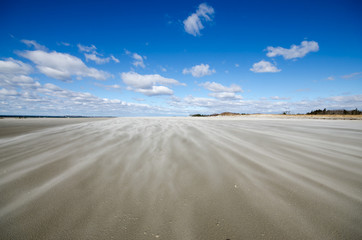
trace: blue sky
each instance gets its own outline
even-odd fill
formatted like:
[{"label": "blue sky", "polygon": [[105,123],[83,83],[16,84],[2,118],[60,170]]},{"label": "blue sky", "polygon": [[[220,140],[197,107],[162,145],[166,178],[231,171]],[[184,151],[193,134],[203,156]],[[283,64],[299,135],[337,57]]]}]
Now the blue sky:
[{"label": "blue sky", "polygon": [[154,1],[4,1],[0,2],[0,114],[116,116],[188,115],[195,113],[212,113],[228,111],[243,113],[280,113],[284,111],[295,113],[305,113],[318,108],[339,109],[362,109],[362,1]]}]

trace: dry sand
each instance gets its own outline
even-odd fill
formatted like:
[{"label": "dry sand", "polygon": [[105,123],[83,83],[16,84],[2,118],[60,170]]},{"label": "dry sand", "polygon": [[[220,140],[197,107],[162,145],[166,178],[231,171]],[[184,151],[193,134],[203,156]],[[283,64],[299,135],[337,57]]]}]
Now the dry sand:
[{"label": "dry sand", "polygon": [[32,132],[43,129],[52,127],[72,124],[86,122],[104,120],[104,118],[4,118],[0,120],[0,138],[14,136]]},{"label": "dry sand", "polygon": [[[31,129],[23,133],[5,134],[0,137],[0,239],[207,239],[229,240],[238,239],[362,239],[362,121],[299,119],[288,119],[240,118],[121,118],[64,125],[60,119],[59,126]],[[0,121],[0,128],[6,122]]]}]

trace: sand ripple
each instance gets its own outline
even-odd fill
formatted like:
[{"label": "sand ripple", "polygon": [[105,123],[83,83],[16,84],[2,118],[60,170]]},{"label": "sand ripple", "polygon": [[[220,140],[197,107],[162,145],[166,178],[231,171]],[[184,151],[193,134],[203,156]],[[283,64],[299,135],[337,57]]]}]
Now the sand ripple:
[{"label": "sand ripple", "polygon": [[218,239],[362,239],[362,121],[270,119],[131,118],[113,119],[46,128],[21,135],[0,138],[0,239]]}]

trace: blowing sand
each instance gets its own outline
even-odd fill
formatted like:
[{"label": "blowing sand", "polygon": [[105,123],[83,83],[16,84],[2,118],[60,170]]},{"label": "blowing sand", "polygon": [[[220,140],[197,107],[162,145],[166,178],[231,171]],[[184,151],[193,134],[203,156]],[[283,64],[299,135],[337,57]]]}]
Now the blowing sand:
[{"label": "blowing sand", "polygon": [[[362,121],[299,119],[248,118],[121,118],[64,125],[61,120],[56,124],[43,128],[27,129],[24,134],[8,132],[0,136],[0,239],[195,239],[217,240],[236,239],[362,239]],[[51,124],[52,118],[44,121]],[[0,128],[6,122],[0,121]]]}]

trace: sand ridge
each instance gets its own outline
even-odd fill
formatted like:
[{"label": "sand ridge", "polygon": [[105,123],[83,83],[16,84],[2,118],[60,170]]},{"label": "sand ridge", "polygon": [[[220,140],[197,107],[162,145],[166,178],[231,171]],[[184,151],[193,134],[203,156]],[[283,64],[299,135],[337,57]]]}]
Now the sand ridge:
[{"label": "sand ridge", "polygon": [[10,137],[0,138],[0,239],[226,239],[360,239],[362,235],[361,225],[362,193],[362,121],[352,121],[299,119],[231,118],[119,118],[66,125],[61,125]]}]

